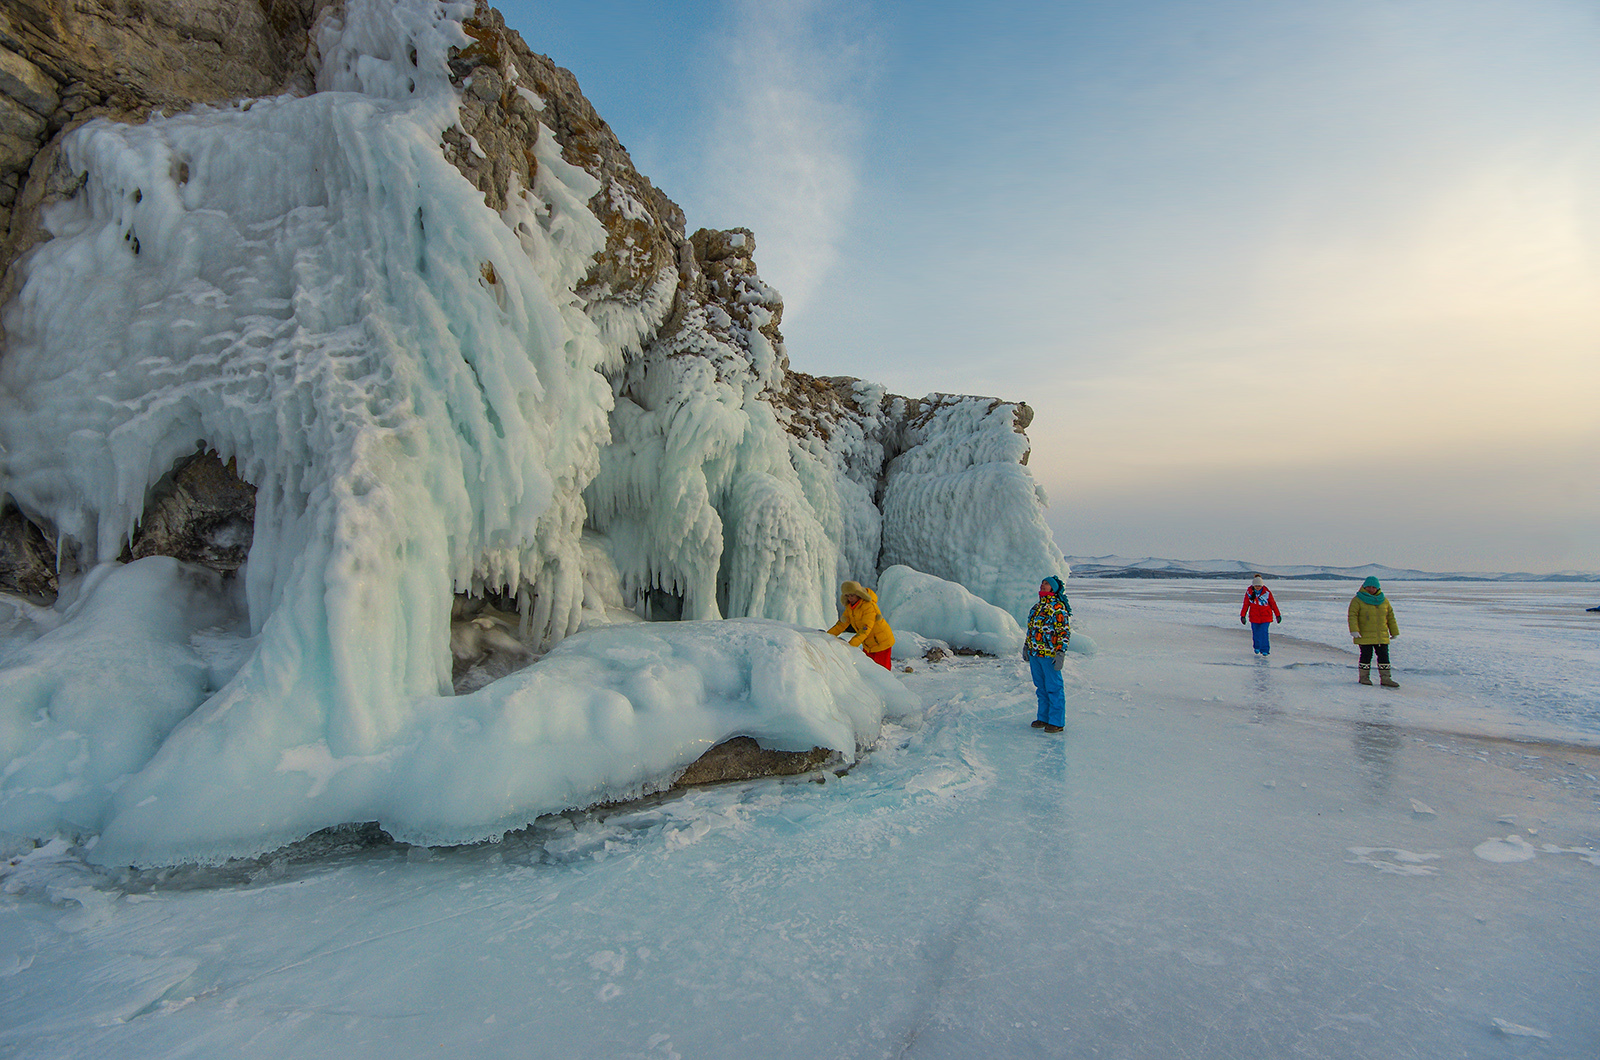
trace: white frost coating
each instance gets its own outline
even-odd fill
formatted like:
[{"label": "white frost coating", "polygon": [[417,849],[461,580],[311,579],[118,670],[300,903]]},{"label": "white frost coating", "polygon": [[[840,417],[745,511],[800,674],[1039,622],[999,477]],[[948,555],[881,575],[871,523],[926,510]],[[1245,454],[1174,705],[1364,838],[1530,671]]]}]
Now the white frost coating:
[{"label": "white frost coating", "polygon": [[1015,406],[976,398],[954,399],[936,394],[927,400],[937,403],[922,421],[907,427],[907,447],[889,463],[883,502],[882,567],[904,564],[966,587],[978,596],[1007,610],[1019,623],[1025,621],[1041,579],[1052,574],[1065,578],[1070,571],[1044,519],[1038,490],[1021,460],[1028,450],[1028,439],[1014,429]]},{"label": "white frost coating", "polygon": [[825,444],[818,440],[811,444],[821,458],[833,463],[837,518],[830,509],[824,521],[839,546],[841,576],[856,580],[866,587],[876,589],[879,553],[882,545],[883,516],[877,506],[875,494],[887,455],[885,445],[886,422],[881,409],[886,392],[880,385],[856,381],[851,387],[858,414],[836,418],[828,424],[829,438]]},{"label": "white frost coating", "polygon": [[599,299],[585,305],[585,311],[599,330],[602,343],[612,356],[603,366],[608,371],[621,371],[626,355],[638,355],[647,337],[655,332],[672,307],[679,280],[676,269],[666,265],[638,301],[609,298]]},{"label": "white frost coating", "polygon": [[[21,265],[24,284],[6,319],[9,347],[0,372],[0,437],[6,449],[7,488],[23,508],[52,522],[90,564],[118,555],[154,483],[201,440],[258,487],[255,534],[246,575],[250,615],[261,645],[237,678],[199,713],[230,711],[236,739],[326,740],[335,755],[368,753],[406,725],[416,697],[449,688],[448,620],[454,587],[531,584],[535,634],[553,640],[582,622],[581,491],[595,471],[612,395],[598,368],[608,355],[571,291],[605,234],[584,205],[599,183],[561,160],[552,136],[539,137],[539,187],[512,199],[521,219],[511,228],[443,158],[438,137],[456,115],[441,57],[453,37],[434,3],[350,5],[340,36],[331,22],[319,30],[323,56],[346,55],[335,83],[354,77],[368,92],[431,84],[436,95],[402,103],[334,91],[159,118],[137,127],[92,121],[65,139],[67,164],[88,177],[84,190],[45,216],[54,237]],[[375,56],[348,45],[354,39],[385,50]]]},{"label": "white frost coating", "polygon": [[127,565],[105,564],[93,570],[59,626],[14,651],[0,677],[0,761],[8,763],[0,774],[0,829],[27,835],[97,831],[109,816],[116,790],[146,764],[165,738],[209,694],[207,666],[190,645],[197,629],[237,621],[214,572],[164,557],[150,557]]},{"label": "white frost coating", "polygon": [[903,565],[889,567],[879,576],[878,605],[898,638],[902,632],[912,633],[956,647],[972,648],[996,656],[1013,655],[1021,651],[1024,638],[1020,625],[1008,612],[976,597],[960,585],[925,574]]},{"label": "white frost coating", "polygon": [[590,525],[606,535],[627,596],[652,617],[703,619],[728,615],[761,617],[822,626],[838,572],[838,547],[823,520],[838,512],[832,475],[778,423],[771,406],[758,397],[776,366],[776,355],[757,330],[739,335],[753,350],[765,345],[769,354],[749,360],[722,335],[736,327],[724,313],[716,321],[697,306],[672,334],[627,368],[612,419],[612,444],[601,453],[601,470],[586,493]]},{"label": "white frost coating", "polygon": [[582,633],[565,640],[538,664],[470,694],[425,702],[388,744],[370,754],[336,754],[324,741],[235,743],[224,768],[195,772],[170,752],[175,745],[224,743],[231,721],[222,711],[180,729],[151,764],[128,783],[92,857],[103,865],[214,859],[272,848],[334,822],[375,820],[401,841],[426,845],[457,844],[496,838],[546,812],[628,798],[664,787],[707,749],[735,735],[749,735],[769,749],[796,751],[827,747],[849,758],[876,739],[884,718],[914,714],[921,701],[863,654],[821,634],[759,619],[711,623],[644,623]]},{"label": "white frost coating", "polygon": [[473,14],[473,2],[434,2],[430,0],[344,0],[342,5],[328,5],[312,33],[320,57],[315,83],[319,92],[346,92],[399,102],[421,99],[452,101],[455,93],[449,79],[449,48],[468,48],[473,42],[460,23]]}]

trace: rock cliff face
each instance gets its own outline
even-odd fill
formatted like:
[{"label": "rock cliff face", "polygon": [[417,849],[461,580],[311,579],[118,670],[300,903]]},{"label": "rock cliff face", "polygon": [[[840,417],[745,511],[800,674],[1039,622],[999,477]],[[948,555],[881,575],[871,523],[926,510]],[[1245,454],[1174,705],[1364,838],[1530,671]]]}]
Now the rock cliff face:
[{"label": "rock cliff face", "polygon": [[[902,561],[960,582],[1004,607],[1017,607],[1018,586],[971,570],[985,533],[977,493],[994,489],[986,465],[1026,463],[1026,405],[939,395],[910,401],[854,379],[812,377],[791,369],[781,336],[782,300],[756,273],[754,235],[747,230],[686,232],[683,212],[634,168],[628,154],[564,69],[536,53],[481,0],[460,23],[468,40],[449,55],[449,78],[459,91],[459,118],[441,137],[440,150],[496,213],[540,181],[539,138],[553,136],[562,158],[599,181],[587,207],[603,225],[605,244],[574,289],[613,355],[605,369],[616,399],[609,445],[565,531],[601,541],[627,605],[656,617],[750,614],[812,622],[817,615],[773,604],[772,584],[800,579],[826,595],[839,576],[872,582],[878,569]],[[12,0],[0,14],[0,305],[18,294],[17,262],[49,236],[43,212],[79,193],[87,175],[64,162],[63,137],[92,119],[139,124],[155,113],[285,94],[302,97],[319,89],[319,28],[342,17],[343,0],[248,0],[221,6],[201,0]],[[253,489],[202,443],[150,491],[124,556],[165,554],[231,572],[248,549]],[[78,555],[85,546],[9,490],[0,530],[0,588],[37,596],[54,592],[56,570],[110,557]],[[510,585],[490,573],[457,590],[535,603],[523,635],[546,645],[580,624],[572,572],[543,571]],[[742,420],[725,440],[682,437],[683,408],[709,397]],[[1033,566],[1061,567],[1040,519],[1020,547]],[[770,421],[788,438],[787,449],[752,445],[751,431]],[[1026,474],[1006,482],[1018,505],[1035,504]],[[756,570],[729,559],[751,548],[777,559]],[[669,452],[695,466],[662,475],[660,455]],[[1018,542],[996,540],[997,569]],[[485,262],[484,281],[495,285],[494,267]]]},{"label": "rock cliff face", "polygon": [[[0,271],[0,277],[8,276],[10,263],[39,240],[38,208],[69,189],[52,183],[61,133],[93,118],[138,122],[159,108],[177,112],[196,104],[311,90],[313,81],[306,60],[316,0],[246,0],[237,4],[217,4],[199,0],[10,0],[0,12]],[[0,301],[11,292],[9,284],[0,291]]]}]

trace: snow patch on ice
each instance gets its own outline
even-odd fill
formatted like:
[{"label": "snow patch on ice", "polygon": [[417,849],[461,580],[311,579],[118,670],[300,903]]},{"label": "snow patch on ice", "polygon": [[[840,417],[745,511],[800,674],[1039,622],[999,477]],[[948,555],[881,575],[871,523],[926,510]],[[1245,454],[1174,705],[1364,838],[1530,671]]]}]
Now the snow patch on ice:
[{"label": "snow patch on ice", "polygon": [[1437,869],[1426,863],[1441,858],[1438,854],[1420,854],[1398,848],[1351,847],[1346,850],[1355,857],[1346,860],[1346,864],[1366,864],[1384,873],[1408,876],[1426,876],[1436,874]]},{"label": "snow patch on ice", "polygon": [[1520,835],[1513,834],[1500,839],[1490,839],[1476,846],[1473,851],[1478,858],[1488,862],[1505,864],[1525,862],[1534,859],[1537,855],[1537,850]]},{"label": "snow patch on ice", "polygon": [[1552,844],[1546,844],[1541,848],[1544,853],[1551,854],[1572,854],[1588,864],[1600,868],[1600,850],[1590,847],[1562,847]]}]

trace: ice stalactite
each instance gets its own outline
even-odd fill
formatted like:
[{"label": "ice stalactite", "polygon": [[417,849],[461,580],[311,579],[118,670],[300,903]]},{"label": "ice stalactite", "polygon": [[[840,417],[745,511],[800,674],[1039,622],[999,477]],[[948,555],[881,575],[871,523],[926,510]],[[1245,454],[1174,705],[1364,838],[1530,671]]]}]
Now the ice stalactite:
[{"label": "ice stalactite", "polygon": [[7,492],[76,545],[86,566],[117,559],[156,481],[200,443],[235,464],[257,491],[254,538],[245,574],[257,656],[208,709],[270,714],[293,702],[298,725],[340,753],[370,753],[402,726],[415,696],[449,690],[448,620],[454,586],[531,584],[541,639],[556,639],[578,627],[584,594],[581,491],[598,468],[612,394],[599,368],[609,355],[571,290],[605,237],[585,203],[599,183],[562,159],[552,136],[539,139],[537,186],[496,215],[439,153],[439,133],[454,117],[444,55],[466,39],[450,20],[422,18],[428,4],[390,13],[349,4],[345,22],[321,27],[330,87],[364,89],[262,100],[125,125],[93,121],[67,139],[64,163],[85,178],[82,190],[46,217],[53,238],[22,264],[24,287],[7,314],[8,349],[1,367]]},{"label": "ice stalactite", "polygon": [[762,331],[772,315],[762,300],[780,305],[774,292],[752,282],[739,300],[747,316],[740,322],[717,306],[692,306],[621,372],[610,444],[601,454],[601,471],[586,493],[590,525],[605,536],[622,577],[624,592],[651,617],[658,617],[664,597],[668,617],[691,619],[730,616],[771,618],[811,625],[822,624],[838,572],[838,536],[824,523],[839,508],[831,458],[811,451],[781,426],[768,396],[780,380],[784,358]]},{"label": "ice stalactite", "polygon": [[[0,492],[62,546],[61,599],[0,629],[0,828],[100,832],[97,860],[151,863],[258,853],[330,825],[374,820],[403,840],[458,843],[493,837],[542,813],[658,789],[715,742],[746,734],[774,749],[855,751],[875,738],[883,717],[915,712],[916,699],[858,652],[803,629],[830,624],[840,578],[875,583],[883,566],[902,561],[1010,609],[1041,572],[1065,572],[1041,518],[1013,406],[978,398],[898,399],[865,382],[812,380],[791,371],[778,329],[783,302],[756,274],[748,231],[682,233],[681,212],[645,181],[554,64],[511,48],[486,6],[421,0],[345,0],[315,26],[318,91],[154,115],[141,125],[90,120],[56,144],[66,195],[41,215],[51,239],[17,262],[0,367]],[[233,576],[129,549],[170,472],[200,453],[254,500],[248,558]],[[514,117],[520,136],[491,161],[463,121],[487,139]],[[539,71],[558,106],[521,84],[518,62]],[[646,629],[627,608],[651,618],[732,620]],[[228,540],[243,549],[243,515]]]}]

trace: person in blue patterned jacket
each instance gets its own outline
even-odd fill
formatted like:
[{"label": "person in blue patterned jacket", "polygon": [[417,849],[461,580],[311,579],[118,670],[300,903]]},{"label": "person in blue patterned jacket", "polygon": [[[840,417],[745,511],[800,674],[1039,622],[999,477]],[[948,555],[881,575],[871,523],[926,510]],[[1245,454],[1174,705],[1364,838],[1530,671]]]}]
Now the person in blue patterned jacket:
[{"label": "person in blue patterned jacket", "polygon": [[1038,712],[1032,727],[1041,728],[1048,733],[1061,733],[1065,723],[1065,704],[1062,671],[1070,638],[1070,608],[1061,579],[1052,575],[1041,581],[1038,601],[1029,613],[1023,653],[1029,664],[1038,699]]}]

